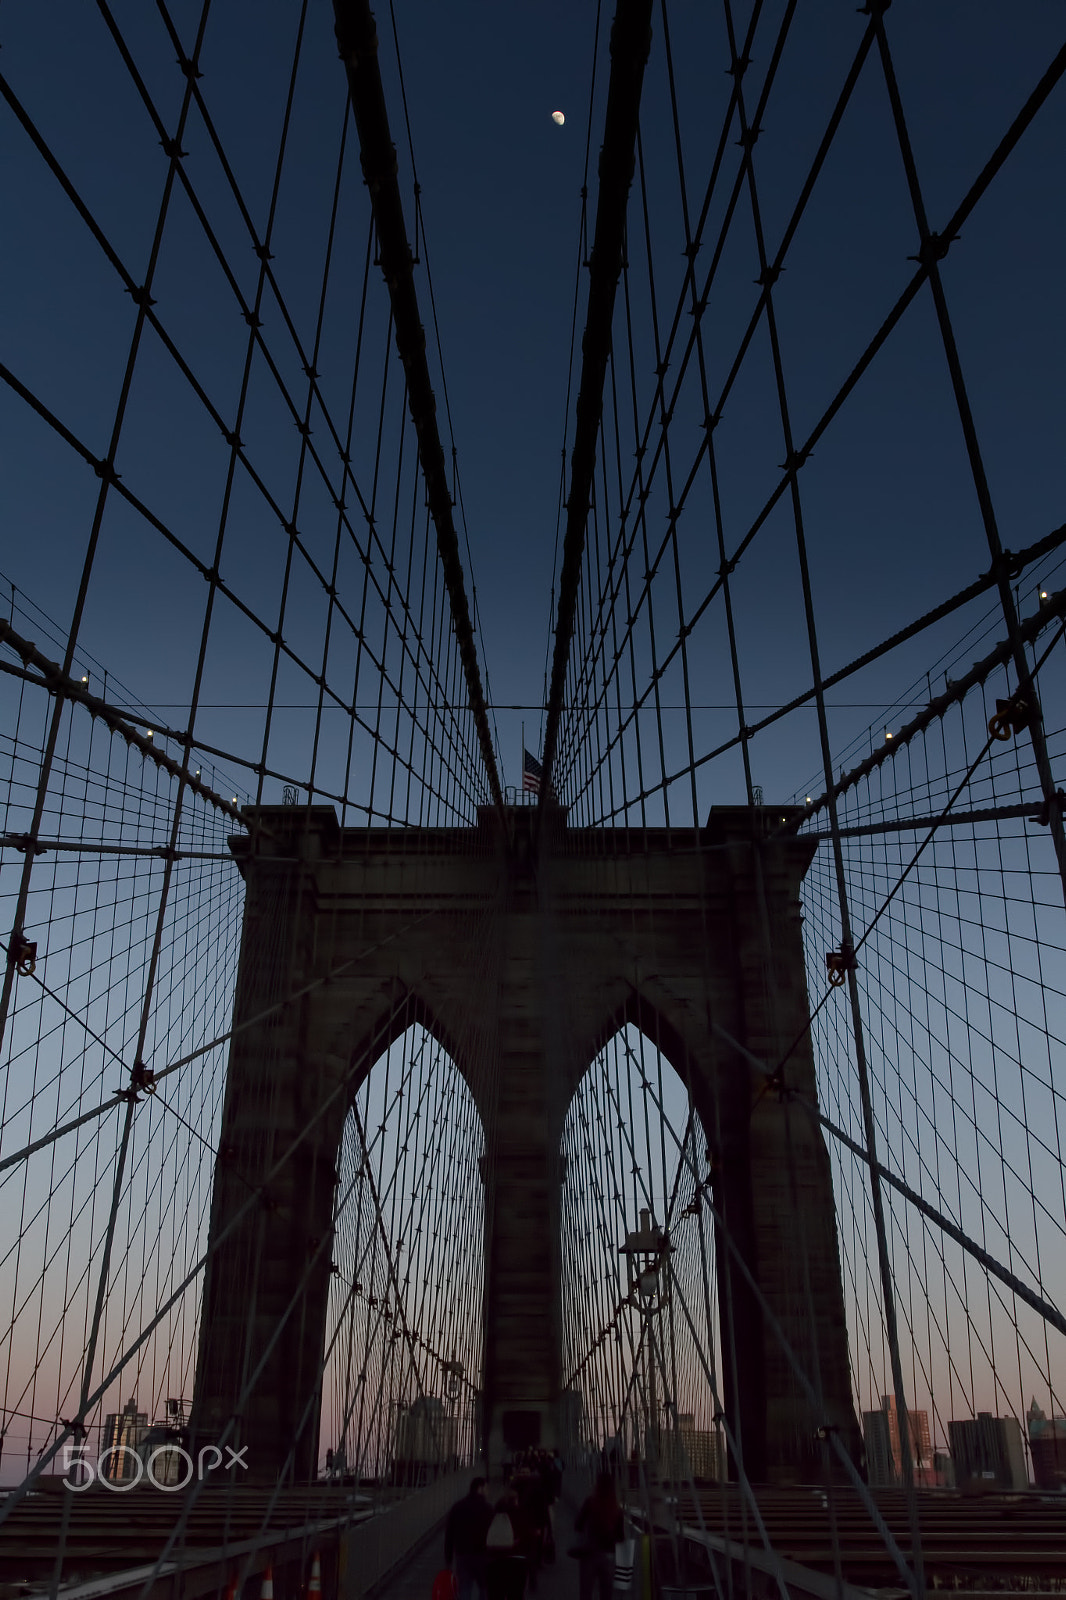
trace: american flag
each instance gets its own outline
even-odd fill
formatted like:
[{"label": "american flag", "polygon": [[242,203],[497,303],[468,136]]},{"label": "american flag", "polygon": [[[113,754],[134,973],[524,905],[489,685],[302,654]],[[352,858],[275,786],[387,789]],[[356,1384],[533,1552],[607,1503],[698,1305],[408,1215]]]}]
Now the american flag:
[{"label": "american flag", "polygon": [[522,788],[535,794],[540,794],[542,774],[542,766],[528,751],[524,749]]}]

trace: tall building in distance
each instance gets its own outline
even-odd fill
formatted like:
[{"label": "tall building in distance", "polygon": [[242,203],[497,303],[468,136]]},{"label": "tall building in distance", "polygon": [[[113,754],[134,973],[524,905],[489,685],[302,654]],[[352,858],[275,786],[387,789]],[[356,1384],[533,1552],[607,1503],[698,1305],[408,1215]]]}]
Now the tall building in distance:
[{"label": "tall building in distance", "polygon": [[118,1483],[129,1481],[141,1475],[133,1457],[141,1455],[141,1448],[148,1433],[148,1414],[138,1411],[136,1397],[131,1397],[121,1412],[109,1414],[105,1418],[100,1455],[100,1476],[108,1481]]},{"label": "tall building in distance", "polygon": [[398,1406],[395,1419],[392,1475],[395,1481],[419,1482],[455,1466],[455,1420],[439,1397],[432,1395],[418,1396],[410,1405]]},{"label": "tall building in distance", "polygon": [[863,1412],[863,1427],[868,1483],[874,1487],[891,1486],[897,1482],[894,1466],[888,1420],[883,1410]]},{"label": "tall building in distance", "polygon": [[141,1441],[137,1448],[146,1468],[156,1485],[177,1486],[187,1481],[191,1468],[187,1465],[190,1459],[185,1451],[188,1441],[186,1406],[181,1398],[167,1398],[165,1417],[157,1417],[150,1427],[143,1431]]},{"label": "tall building in distance", "polygon": [[1016,1417],[995,1417],[988,1413],[979,1413],[976,1419],[949,1422],[949,1436],[957,1483],[960,1489],[972,1483],[984,1482],[1008,1489],[1023,1489],[1028,1487],[1029,1481],[1020,1423]]},{"label": "tall building in distance", "polygon": [[[863,1427],[869,1484],[881,1487],[898,1486],[904,1481],[899,1421],[894,1395],[882,1396],[880,1410],[863,1412]],[[933,1458],[928,1414],[925,1410],[907,1409],[907,1429],[910,1441],[910,1456],[914,1480],[919,1483],[932,1482]]]},{"label": "tall building in distance", "polygon": [[713,1482],[726,1477],[724,1441],[716,1430],[697,1429],[693,1414],[678,1414],[676,1428],[661,1428],[657,1431],[658,1465],[661,1477],[676,1482],[682,1482],[691,1476],[694,1481]]},{"label": "tall building in distance", "polygon": [[1038,1489],[1057,1491],[1066,1488],[1066,1418],[1048,1417],[1033,1397],[1027,1416],[1028,1435],[1035,1484]]}]

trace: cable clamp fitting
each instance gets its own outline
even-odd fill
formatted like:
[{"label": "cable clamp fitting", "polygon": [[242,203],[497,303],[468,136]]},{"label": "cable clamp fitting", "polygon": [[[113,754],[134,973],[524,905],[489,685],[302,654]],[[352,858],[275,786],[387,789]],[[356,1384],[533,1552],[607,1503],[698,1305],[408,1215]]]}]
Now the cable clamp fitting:
[{"label": "cable clamp fitting", "polygon": [[1018,692],[1008,700],[996,700],[996,714],[988,722],[988,730],[991,737],[1004,743],[1028,727],[1032,719],[1032,708],[1022,693]]},{"label": "cable clamp fitting", "polygon": [[141,1060],[136,1060],[130,1070],[130,1082],[128,1087],[116,1092],[116,1097],[138,1105],[142,1094],[154,1095],[156,1091],[156,1074]]},{"label": "cable clamp fitting", "polygon": [[13,965],[18,973],[25,976],[31,976],[35,972],[38,946],[36,941],[28,941],[20,929],[15,929],[11,932],[8,948],[8,963]]},{"label": "cable clamp fitting", "polygon": [[781,1064],[771,1072],[767,1073],[757,1090],[754,1097],[752,1108],[753,1113],[763,1099],[771,1095],[775,1096],[779,1101],[784,1101],[790,1093],[784,1079],[784,1064]]},{"label": "cable clamp fitting", "polygon": [[[1050,804],[1046,802],[1034,819],[1041,826],[1046,827],[1050,825]],[[1059,788],[1055,793],[1055,797],[1060,813],[1066,812],[1066,792]]]},{"label": "cable clamp fitting", "polygon": [[952,244],[958,241],[958,235],[941,235],[935,231],[930,233],[921,243],[917,254],[909,256],[908,259],[915,261],[928,271],[936,264],[945,258]]},{"label": "cable clamp fitting", "polygon": [[857,970],[858,964],[854,950],[847,944],[836,950],[826,951],[825,959],[829,983],[833,986],[838,987],[844,984],[847,974]]},{"label": "cable clamp fitting", "polygon": [[21,853],[28,854],[35,856],[47,853],[48,847],[40,843],[29,833],[6,836],[3,842],[12,846]]}]

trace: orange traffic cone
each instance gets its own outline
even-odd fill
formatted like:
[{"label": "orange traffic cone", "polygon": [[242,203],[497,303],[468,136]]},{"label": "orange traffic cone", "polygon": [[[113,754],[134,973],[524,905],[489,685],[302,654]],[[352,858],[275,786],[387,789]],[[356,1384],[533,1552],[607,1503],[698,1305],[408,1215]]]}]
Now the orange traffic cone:
[{"label": "orange traffic cone", "polygon": [[313,1556],[310,1577],[307,1590],[308,1600],[313,1596],[322,1594],[320,1558],[319,1553],[316,1551]]},{"label": "orange traffic cone", "polygon": [[236,1596],[238,1591],[238,1580],[235,1575],[228,1584],[224,1592],[224,1600],[236,1600]]},{"label": "orange traffic cone", "polygon": [[274,1592],[272,1568],[272,1564],[268,1563],[263,1575],[263,1579],[260,1592],[260,1600],[274,1600]]}]

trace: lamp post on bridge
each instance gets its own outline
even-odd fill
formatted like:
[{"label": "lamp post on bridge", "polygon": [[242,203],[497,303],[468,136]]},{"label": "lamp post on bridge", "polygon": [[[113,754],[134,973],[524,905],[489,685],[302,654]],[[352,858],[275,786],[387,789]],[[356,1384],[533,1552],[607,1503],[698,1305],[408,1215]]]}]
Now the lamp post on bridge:
[{"label": "lamp post on bridge", "polygon": [[652,1319],[665,1303],[669,1291],[660,1278],[661,1268],[674,1248],[666,1232],[656,1224],[649,1208],[640,1208],[640,1229],[627,1235],[619,1252],[628,1258],[630,1288],[629,1301],[641,1313],[648,1371],[648,1424],[645,1440],[645,1461],[658,1457],[658,1406]]}]

